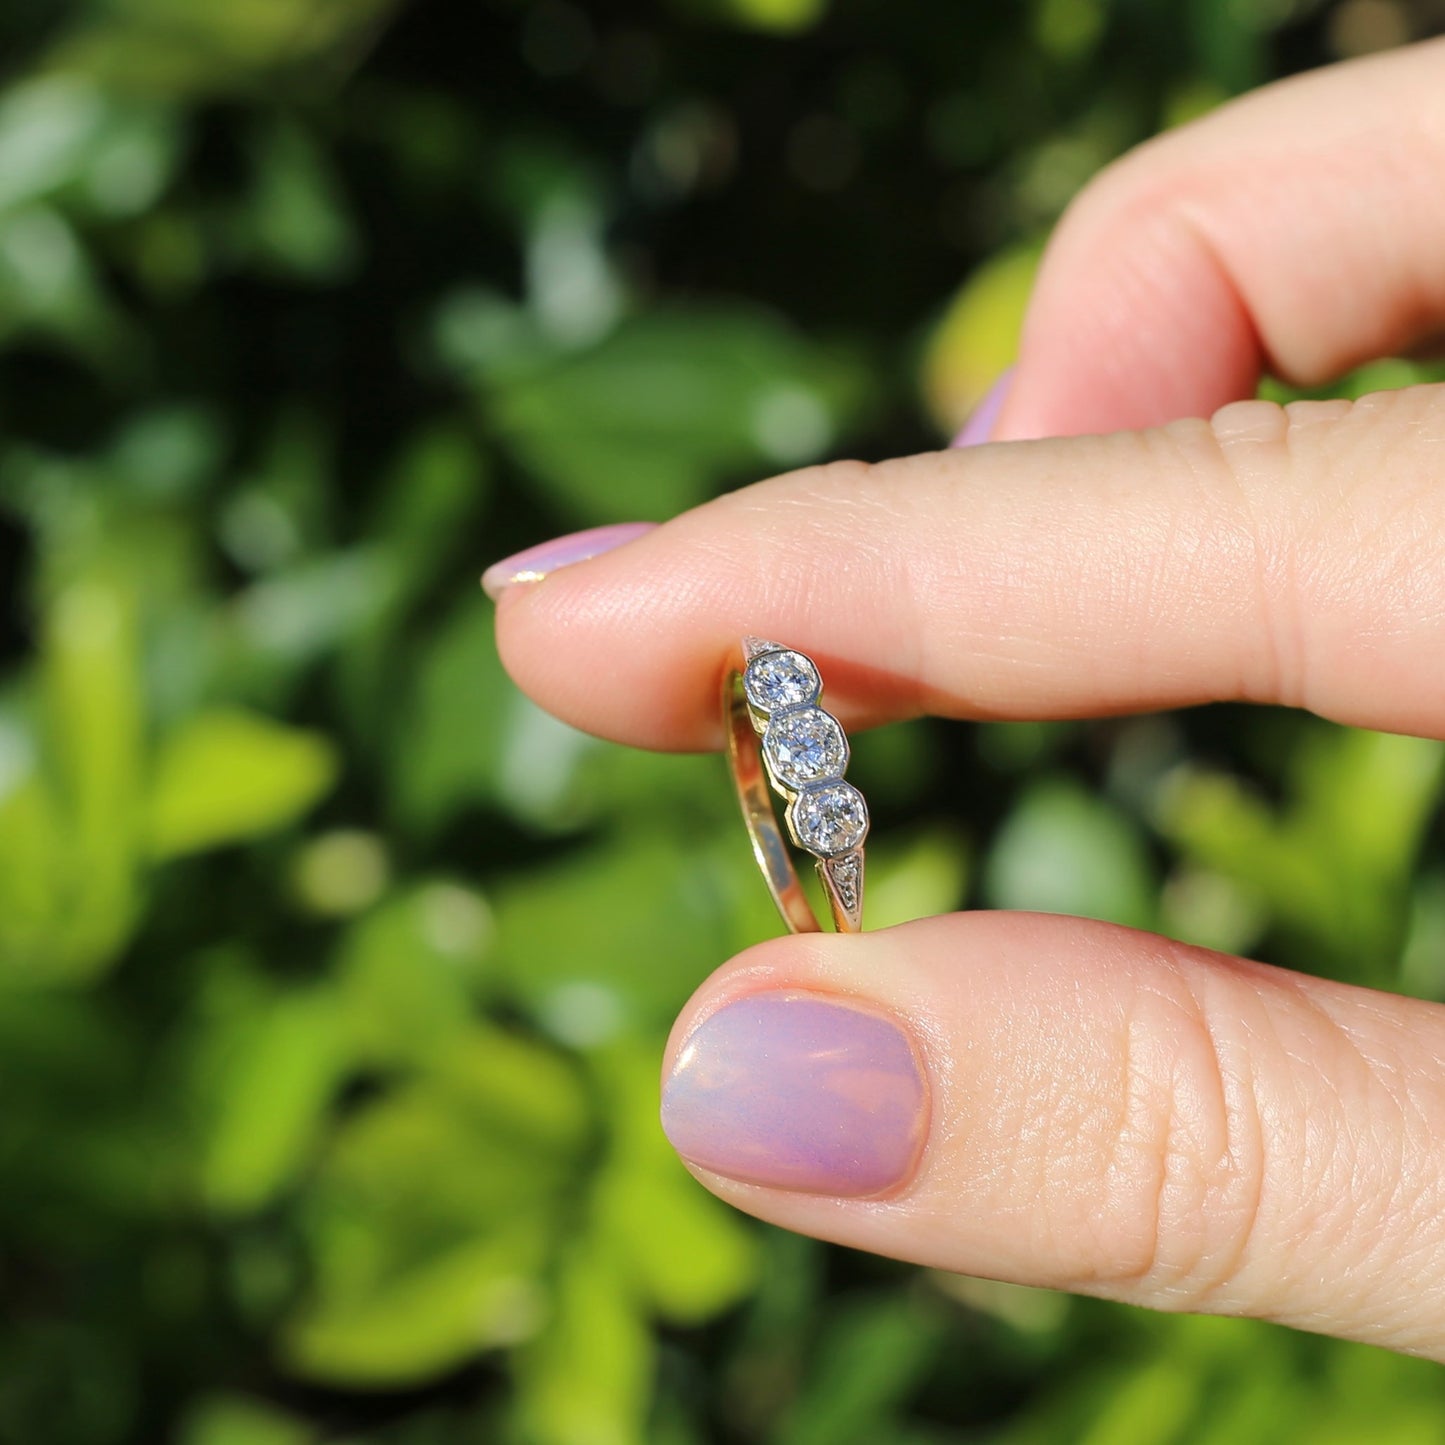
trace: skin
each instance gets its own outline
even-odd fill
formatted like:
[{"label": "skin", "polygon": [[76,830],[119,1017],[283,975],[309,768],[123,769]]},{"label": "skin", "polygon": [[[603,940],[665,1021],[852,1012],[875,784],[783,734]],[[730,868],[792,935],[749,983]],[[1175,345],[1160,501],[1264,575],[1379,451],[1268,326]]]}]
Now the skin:
[{"label": "skin", "polygon": [[[539,703],[573,724],[635,746],[691,750],[720,744],[712,701],[718,663],[744,631],[783,638],[819,660],[832,708],[852,727],[930,711],[954,717],[1078,717],[1236,699],[1284,704],[1363,726],[1445,738],[1445,387],[1281,408],[1250,400],[1262,370],[1313,383],[1371,357],[1426,347],[1445,326],[1445,43],[1436,42],[1274,85],[1124,158],[1079,196],[1049,248],[996,434],[1001,444],[867,465],[847,461],[787,475],[718,499],[606,554],[501,592],[498,641],[512,675]],[[875,934],[780,937],[728,962],[702,986],[674,1029],[665,1074],[697,1023],[748,992],[797,989],[842,997],[899,1021],[924,1059],[932,1102],[928,1132],[915,1172],[887,1195],[849,1200],[697,1176],[738,1207],[792,1229],[945,1269],[1103,1295],[1159,1308],[1253,1315],[1445,1360],[1445,1008],[1306,977],[1094,922],[990,912],[933,918]]]}]

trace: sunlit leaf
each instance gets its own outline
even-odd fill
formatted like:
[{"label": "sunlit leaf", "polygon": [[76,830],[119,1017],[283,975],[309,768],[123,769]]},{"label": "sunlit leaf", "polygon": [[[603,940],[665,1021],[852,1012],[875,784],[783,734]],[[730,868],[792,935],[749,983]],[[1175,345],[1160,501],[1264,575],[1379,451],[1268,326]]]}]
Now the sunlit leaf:
[{"label": "sunlit leaf", "polygon": [[69,970],[79,976],[98,970],[113,958],[130,929],[138,902],[135,892],[142,765],[142,704],[135,603],[126,589],[97,575],[61,588],[48,609],[42,668],[46,724],[45,755],[67,844],[62,946]]},{"label": "sunlit leaf", "polygon": [[760,1261],[756,1235],[739,1216],[709,1195],[684,1169],[662,1134],[658,1121],[657,1049],[636,1046],[608,1051],[593,1065],[605,1086],[612,1127],[607,1160],[594,1189],[596,1239],[621,1263],[628,1286],[647,1307],[680,1324],[698,1324],[740,1301],[756,1283]]},{"label": "sunlit leaf", "polygon": [[148,838],[153,856],[167,858],[245,839],[288,825],[310,809],[331,787],[339,765],[330,744],[318,734],[285,726],[261,716],[237,711],[214,710],[193,716],[164,741],[156,765],[148,818]]},{"label": "sunlit leaf", "polygon": [[426,1382],[465,1362],[483,1350],[516,1343],[535,1334],[545,1318],[546,1300],[538,1281],[540,1235],[536,1227],[521,1220],[515,1225],[440,1254],[364,1300],[348,1300],[334,1307],[316,1303],[300,1314],[285,1334],[283,1348],[289,1368],[307,1378],[338,1386],[397,1387]]},{"label": "sunlit leaf", "polygon": [[582,353],[559,356],[549,365],[512,374],[495,373],[486,383],[487,413],[514,451],[568,515],[587,522],[668,516],[705,497],[719,482],[816,460],[832,447],[859,398],[858,377],[849,364],[810,344],[764,313],[698,310],[657,312],[626,322],[611,336]]},{"label": "sunlit leaf", "polygon": [[765,908],[768,902],[744,843],[729,852],[726,866],[694,843],[685,849],[664,836],[620,838],[499,886],[493,898],[497,921],[497,960],[508,987],[556,1036],[572,1044],[592,1044],[669,1022],[695,985],[733,951],[728,944],[735,918],[728,901],[733,880]]},{"label": "sunlit leaf", "polygon": [[652,1366],[652,1342],[648,1328],[636,1311],[625,1281],[614,1266],[582,1244],[571,1249],[559,1275],[549,1325],[519,1361],[517,1411],[524,1437],[538,1445],[644,1445]]},{"label": "sunlit leaf", "polygon": [[222,1213],[248,1212],[265,1204],[294,1178],[315,1144],[345,1059],[340,1052],[333,999],[322,991],[279,994],[217,1044],[216,1076],[208,1082],[215,1099],[214,1113],[207,1126],[201,1185],[206,1202]]},{"label": "sunlit leaf", "polygon": [[1016,358],[1023,320],[1039,262],[1039,247],[1031,245],[998,254],[978,268],[954,297],[933,333],[923,364],[922,385],[930,412],[945,433],[957,432],[1002,373]]}]

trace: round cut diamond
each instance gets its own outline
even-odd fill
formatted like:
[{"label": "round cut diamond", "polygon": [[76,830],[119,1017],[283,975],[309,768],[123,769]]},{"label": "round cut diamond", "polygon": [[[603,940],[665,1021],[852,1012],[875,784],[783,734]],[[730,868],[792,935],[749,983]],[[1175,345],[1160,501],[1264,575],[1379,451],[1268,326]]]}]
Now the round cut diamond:
[{"label": "round cut diamond", "polygon": [[816,707],[807,707],[776,716],[769,722],[764,737],[764,747],[775,779],[787,787],[798,788],[812,782],[840,775],[846,765],[848,753],[846,741],[840,725],[831,715]]},{"label": "round cut diamond", "polygon": [[744,688],[749,701],[760,713],[769,714],[784,708],[815,701],[821,690],[819,675],[812,661],[796,651],[782,650],[765,653],[755,658],[747,665],[744,674]]},{"label": "round cut diamond", "polygon": [[833,856],[850,851],[862,843],[868,828],[868,814],[862,794],[849,783],[838,781],[807,789],[800,794],[792,806],[791,815],[798,842],[812,852],[825,856]]}]

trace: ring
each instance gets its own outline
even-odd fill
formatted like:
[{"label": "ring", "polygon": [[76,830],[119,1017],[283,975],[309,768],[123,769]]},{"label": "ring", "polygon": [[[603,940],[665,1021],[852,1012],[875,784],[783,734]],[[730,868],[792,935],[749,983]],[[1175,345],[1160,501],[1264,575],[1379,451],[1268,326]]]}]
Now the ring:
[{"label": "ring", "polygon": [[779,827],[768,787],[787,800],[784,818],[793,844],[813,855],[838,933],[860,932],[864,875],[864,842],[870,825],[866,803],[860,791],[842,778],[849,759],[849,743],[839,722],[819,705],[823,685],[815,663],[797,650],[749,636],[742,640],[742,667],[732,666],[724,673],[722,701],[730,767],[755,857],[784,922],[792,933],[821,931],[819,922],[803,890]]}]

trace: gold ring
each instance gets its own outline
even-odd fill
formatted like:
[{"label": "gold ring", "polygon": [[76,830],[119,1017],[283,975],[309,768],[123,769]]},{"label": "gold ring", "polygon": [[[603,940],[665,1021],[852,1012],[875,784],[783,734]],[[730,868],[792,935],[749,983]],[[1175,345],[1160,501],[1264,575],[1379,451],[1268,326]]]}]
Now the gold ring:
[{"label": "gold ring", "polygon": [[792,933],[820,931],[820,925],[804,893],[778,823],[769,788],[787,800],[784,818],[792,844],[813,855],[838,933],[860,932],[864,875],[864,843],[870,822],[863,794],[842,778],[849,759],[848,741],[839,722],[819,705],[823,686],[815,663],[799,651],[749,636],[742,641],[742,664],[724,672],[722,700],[729,764],[756,860],[782,918]]}]

